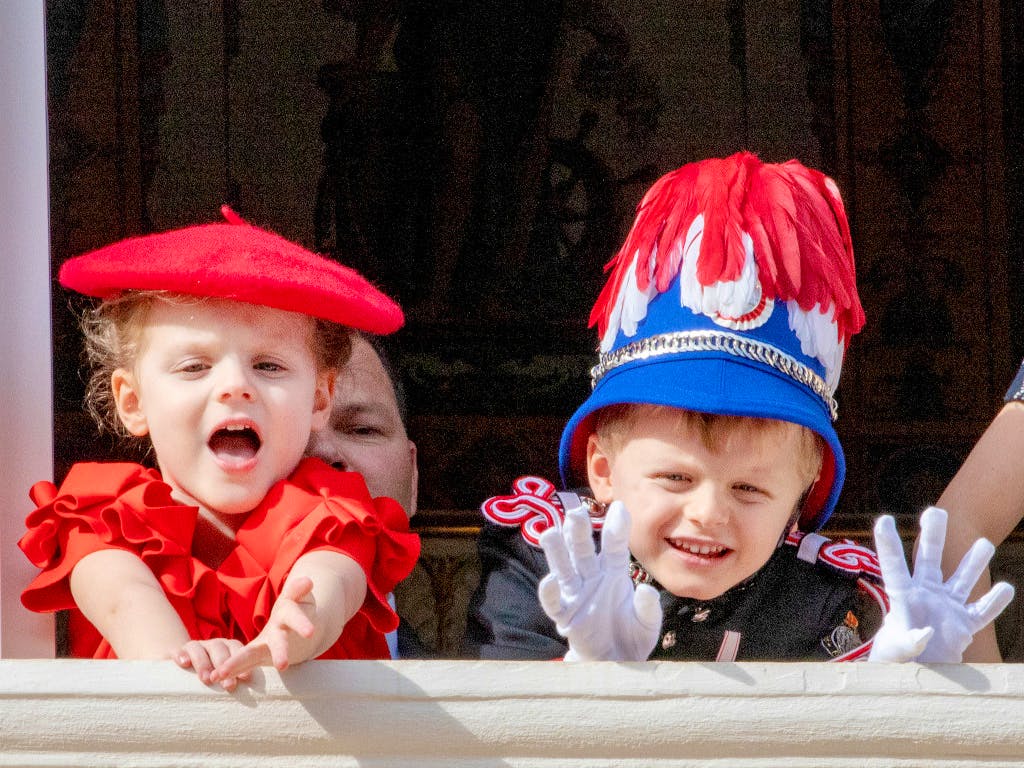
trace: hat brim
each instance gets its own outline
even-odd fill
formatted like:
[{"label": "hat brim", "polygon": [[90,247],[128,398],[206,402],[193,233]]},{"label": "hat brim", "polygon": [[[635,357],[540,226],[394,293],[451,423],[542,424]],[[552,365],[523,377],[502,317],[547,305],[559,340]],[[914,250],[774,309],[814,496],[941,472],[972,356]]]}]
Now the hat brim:
[{"label": "hat brim", "polygon": [[380,335],[394,332],[405,323],[401,307],[354,270],[314,253],[271,232],[246,224],[213,223],[126,239],[64,262],[58,275],[61,285],[89,296],[106,299],[126,290],[161,290],[204,297],[229,299],[304,314]]},{"label": "hat brim", "polygon": [[561,476],[567,487],[585,481],[586,446],[596,412],[607,406],[630,403],[666,406],[714,414],[775,419],[805,426],[821,436],[832,454],[824,457],[821,475],[808,495],[800,519],[801,530],[816,530],[829,518],[837,502],[845,476],[845,460],[838,437],[821,399],[806,388],[771,367],[723,353],[710,352],[660,357],[622,365],[605,374],[589,397],[571,417],[562,435],[559,456]]}]

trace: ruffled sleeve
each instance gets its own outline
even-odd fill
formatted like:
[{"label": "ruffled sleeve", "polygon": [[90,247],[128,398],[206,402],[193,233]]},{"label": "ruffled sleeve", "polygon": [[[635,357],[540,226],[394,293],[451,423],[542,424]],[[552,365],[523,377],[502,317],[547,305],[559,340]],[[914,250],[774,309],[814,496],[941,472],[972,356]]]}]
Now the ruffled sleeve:
[{"label": "ruffled sleeve", "polygon": [[357,562],[367,576],[367,595],[364,604],[346,626],[339,641],[324,657],[337,658],[373,658],[388,657],[382,634],[397,628],[398,618],[388,604],[387,596],[411,571],[419,555],[419,536],[409,532],[408,518],[398,503],[386,498],[372,499],[360,474],[338,472],[317,459],[305,459],[288,480],[276,485],[238,532],[236,552],[219,569],[227,589],[228,610],[246,638],[251,640],[265,625],[277,595],[295,562],[305,553],[323,548],[344,553]]},{"label": "ruffled sleeve", "polygon": [[27,532],[19,542],[19,547],[41,571],[22,594],[22,603],[31,610],[45,612],[75,607],[69,584],[70,572],[82,558],[95,551],[117,548],[137,553],[165,583],[188,593],[192,588],[189,551],[196,515],[195,508],[180,505],[171,498],[169,487],[161,481],[158,473],[136,464],[120,463],[81,463],[73,466],[59,489],[49,482],[36,483],[29,494],[38,507],[26,519]]}]

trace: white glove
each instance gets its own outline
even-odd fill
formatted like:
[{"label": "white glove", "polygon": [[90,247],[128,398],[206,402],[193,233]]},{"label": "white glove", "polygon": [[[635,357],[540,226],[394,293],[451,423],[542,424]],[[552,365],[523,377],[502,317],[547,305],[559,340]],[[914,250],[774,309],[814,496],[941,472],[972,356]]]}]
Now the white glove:
[{"label": "white glove", "polygon": [[995,619],[1013,599],[1014,587],[1004,582],[997,583],[978,601],[968,604],[967,598],[995,552],[994,546],[986,539],[977,540],[961,561],[951,578],[943,584],[941,560],[946,534],[947,513],[938,507],[929,507],[921,515],[919,544],[913,576],[909,573],[902,546],[893,518],[887,515],[880,518],[874,528],[876,549],[890,606],[881,628],[874,638],[869,660],[888,662],[916,661],[957,663],[976,632]]},{"label": "white glove", "polygon": [[565,657],[566,661],[642,661],[647,659],[657,643],[663,619],[657,589],[642,583],[635,588],[629,573],[628,543],[630,524],[629,513],[621,502],[613,502],[607,512],[601,534],[601,552],[596,554],[588,511],[580,506],[567,512],[561,528],[549,528],[539,538],[545,553],[550,572],[539,584],[538,595],[545,613],[555,622],[558,632],[568,639],[569,650]]}]

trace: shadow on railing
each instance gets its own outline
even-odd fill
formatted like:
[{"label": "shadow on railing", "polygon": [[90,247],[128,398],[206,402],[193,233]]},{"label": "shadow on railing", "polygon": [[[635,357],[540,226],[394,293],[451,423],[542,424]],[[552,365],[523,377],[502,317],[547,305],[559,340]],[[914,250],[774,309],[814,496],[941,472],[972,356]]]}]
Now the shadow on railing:
[{"label": "shadow on railing", "polygon": [[166,662],[0,660],[0,765],[273,766],[524,766],[758,766],[1018,766],[1024,756],[1024,667],[1013,665],[912,665],[797,663],[607,663],[424,661],[374,662],[310,662],[283,673],[267,669],[233,694],[202,686],[194,676]]}]

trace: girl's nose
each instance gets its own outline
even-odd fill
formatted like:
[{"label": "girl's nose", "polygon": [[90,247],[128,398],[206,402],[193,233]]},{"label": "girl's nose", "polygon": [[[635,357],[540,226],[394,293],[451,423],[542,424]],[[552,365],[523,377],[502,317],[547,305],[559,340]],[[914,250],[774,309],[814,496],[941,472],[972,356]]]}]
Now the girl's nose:
[{"label": "girl's nose", "polygon": [[223,360],[219,365],[219,372],[217,396],[221,402],[228,402],[234,399],[240,399],[244,401],[251,401],[255,399],[255,389],[247,367],[239,362],[231,360]]}]

